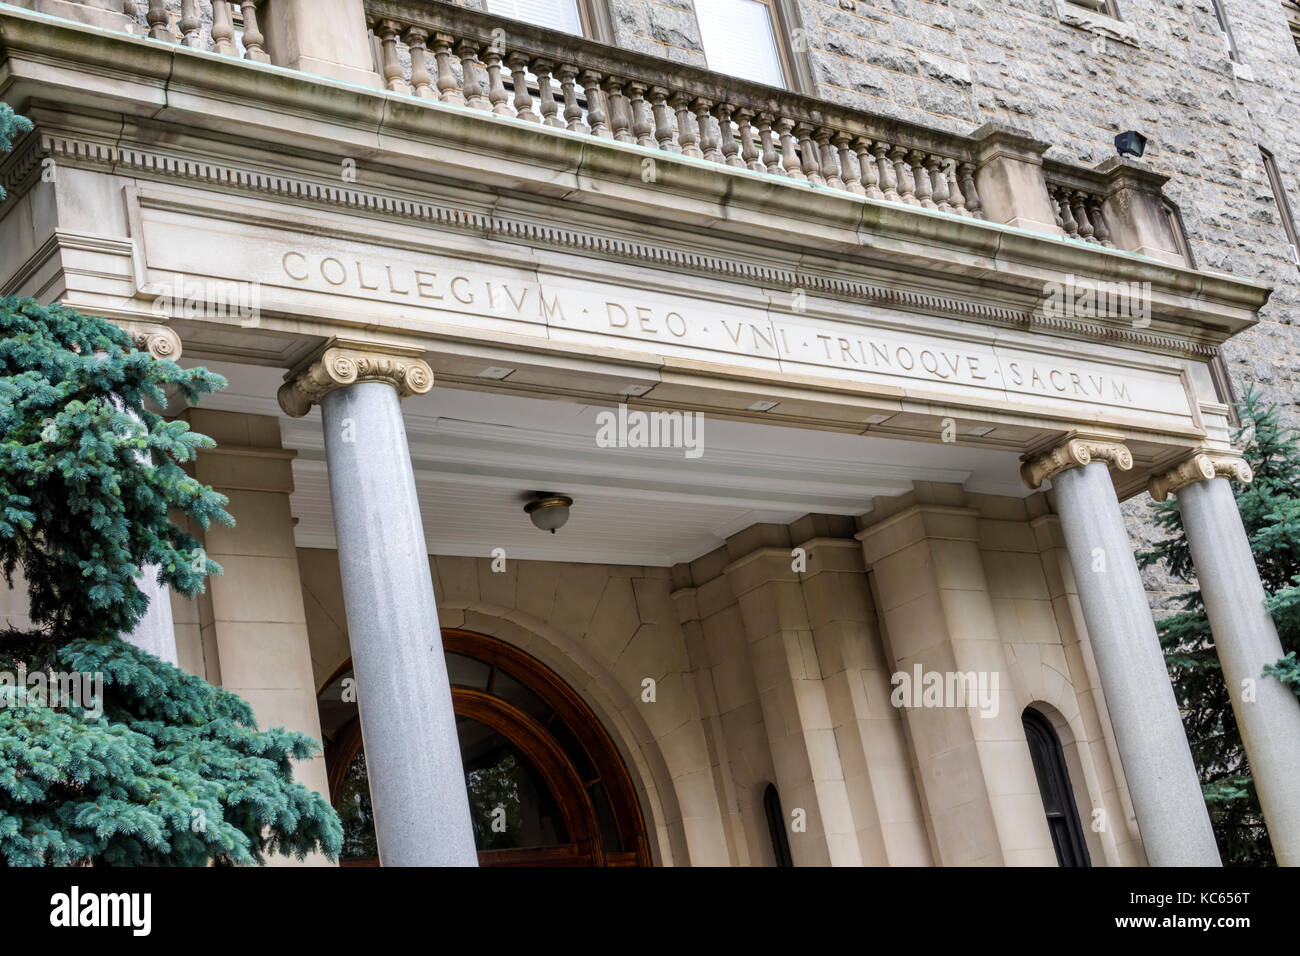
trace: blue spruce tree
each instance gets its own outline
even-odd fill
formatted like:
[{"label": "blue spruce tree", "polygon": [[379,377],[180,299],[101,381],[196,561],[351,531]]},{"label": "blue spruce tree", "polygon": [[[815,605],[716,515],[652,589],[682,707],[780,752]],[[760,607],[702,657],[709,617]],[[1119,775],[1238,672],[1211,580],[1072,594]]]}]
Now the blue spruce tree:
[{"label": "blue spruce tree", "polygon": [[[260,864],[273,854],[338,856],[343,834],[337,816],[324,798],[292,780],[292,761],[310,757],[320,746],[304,734],[258,728],[248,703],[123,641],[148,608],[140,585],[141,567],[157,567],[160,580],[187,597],[203,591],[206,575],[221,572],[190,535],[169,520],[169,511],[184,513],[196,527],[233,523],[224,497],[187,475],[183,466],[212,441],[156,414],[171,388],[192,403],[225,383],[206,369],[187,370],[134,349],[129,335],[105,320],[27,299],[0,298],[0,569],[9,583],[27,588],[32,627],[0,633],[0,866]],[[64,700],[41,681],[13,677],[42,673],[100,675],[103,689],[98,700]],[[0,153],[31,126],[0,103]]]}]

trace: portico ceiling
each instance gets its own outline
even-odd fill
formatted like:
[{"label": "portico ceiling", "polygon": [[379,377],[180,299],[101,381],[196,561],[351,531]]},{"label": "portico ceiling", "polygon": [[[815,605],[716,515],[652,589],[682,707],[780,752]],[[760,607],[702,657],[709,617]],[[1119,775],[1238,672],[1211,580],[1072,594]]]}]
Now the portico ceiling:
[{"label": "portico ceiling", "polygon": [[[960,483],[973,492],[1018,496],[1029,493],[1018,477],[1018,458],[1010,452],[705,418],[701,457],[688,459],[682,449],[600,448],[596,443],[600,406],[435,386],[431,393],[406,400],[403,405],[428,549],[433,554],[488,556],[499,547],[511,558],[666,566],[702,555],[722,544],[726,537],[758,522],[787,523],[809,513],[859,515],[871,511],[874,497],[903,494],[918,480]],[[273,368],[204,362],[229,380],[229,389],[204,399],[203,408],[276,416],[285,448],[295,449],[293,510],[299,547],[336,547],[319,410],[299,420],[285,416],[274,398],[283,373]],[[532,491],[565,493],[576,499],[569,522],[554,536],[535,529],[522,509]]]}]

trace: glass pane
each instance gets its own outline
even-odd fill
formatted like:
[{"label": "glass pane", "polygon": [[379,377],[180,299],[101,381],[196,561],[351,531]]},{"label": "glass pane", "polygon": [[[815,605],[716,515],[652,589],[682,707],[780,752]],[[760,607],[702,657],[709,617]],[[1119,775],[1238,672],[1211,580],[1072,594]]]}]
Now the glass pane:
[{"label": "glass pane", "polygon": [[351,668],[338,677],[319,695],[318,702],[322,733],[327,738],[332,738],[349,721],[357,715],[355,680],[353,672]]},{"label": "glass pane", "polygon": [[695,7],[708,67],[713,71],[778,87],[785,87],[785,80],[776,43],[774,27],[769,6],[757,0],[695,0]]},{"label": "glass pane", "polygon": [[454,686],[463,686],[485,691],[491,669],[489,665],[481,661],[453,652],[446,652],[445,657],[450,683]]},{"label": "glass pane", "polygon": [[602,848],[607,852],[619,852],[623,850],[616,820],[603,783],[598,782],[590,787],[588,791],[598,822],[601,838]]},{"label": "glass pane", "polygon": [[343,848],[340,855],[345,859],[376,859],[378,854],[364,753],[359,750],[351,762],[340,790],[336,808],[343,826],[344,835]]},{"label": "glass pane", "polygon": [[476,844],[479,851],[561,845],[569,841],[558,807],[543,778],[526,756],[500,733],[470,718],[458,716],[457,722]]},{"label": "glass pane", "polygon": [[487,0],[487,11],[492,14],[514,19],[579,36],[583,35],[581,20],[576,0]]},{"label": "glass pane", "polygon": [[508,674],[498,669],[492,688],[493,695],[501,698],[544,724],[551,713],[551,708],[533,691]]}]

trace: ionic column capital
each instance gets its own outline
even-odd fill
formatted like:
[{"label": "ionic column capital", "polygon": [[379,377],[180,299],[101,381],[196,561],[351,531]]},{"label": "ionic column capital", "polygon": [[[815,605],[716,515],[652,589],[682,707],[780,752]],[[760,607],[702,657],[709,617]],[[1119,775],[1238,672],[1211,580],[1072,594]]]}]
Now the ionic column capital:
[{"label": "ionic column capital", "polygon": [[395,388],[401,398],[427,393],[432,387],[434,378],[429,365],[420,358],[421,350],[396,346],[372,346],[352,343],[342,344],[336,341],[327,345],[322,351],[287,374],[277,396],[281,407],[290,417],[302,417],[327,394],[336,389],[367,381],[387,383]]},{"label": "ionic column capital", "polygon": [[1021,467],[1021,477],[1031,489],[1038,489],[1043,482],[1069,469],[1084,466],[1094,462],[1104,462],[1121,471],[1129,471],[1133,465],[1133,455],[1126,446],[1118,442],[1085,437],[1073,437],[1044,452],[1026,457]]},{"label": "ionic column capital", "polygon": [[178,334],[175,330],[165,325],[124,320],[114,322],[131,336],[133,346],[138,350],[147,352],[155,359],[176,361],[181,357],[182,344]]},{"label": "ionic column capital", "polygon": [[1192,455],[1164,473],[1152,475],[1148,486],[1151,496],[1157,501],[1163,501],[1171,494],[1193,483],[1222,477],[1245,484],[1253,481],[1253,472],[1243,458],[1233,453],[1203,451]]}]

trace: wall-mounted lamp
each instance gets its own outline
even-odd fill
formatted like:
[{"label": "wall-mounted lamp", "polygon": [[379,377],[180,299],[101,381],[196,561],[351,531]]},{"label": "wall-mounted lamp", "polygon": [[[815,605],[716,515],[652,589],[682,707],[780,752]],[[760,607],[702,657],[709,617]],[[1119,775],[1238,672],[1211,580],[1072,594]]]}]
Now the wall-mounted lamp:
[{"label": "wall-mounted lamp", "polygon": [[1117,152],[1121,155],[1130,155],[1138,159],[1143,155],[1147,141],[1146,137],[1139,132],[1130,130],[1120,133],[1115,137],[1114,142]]},{"label": "wall-mounted lamp", "polygon": [[573,499],[567,496],[548,492],[538,492],[524,507],[525,512],[529,515],[533,524],[539,529],[553,534],[566,523],[569,517]]}]

